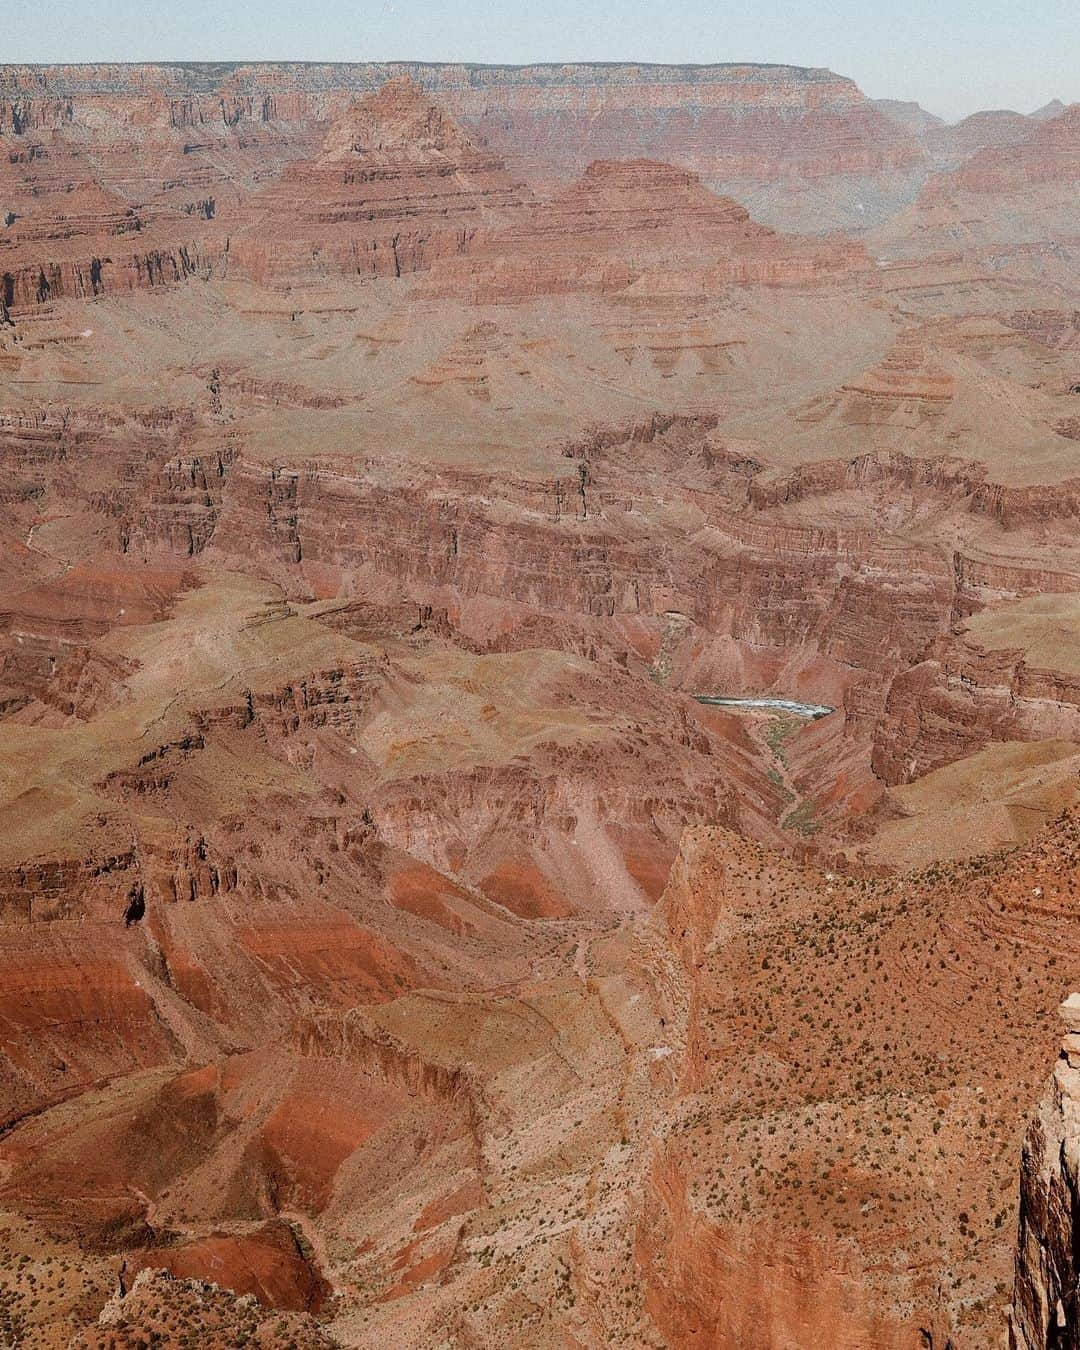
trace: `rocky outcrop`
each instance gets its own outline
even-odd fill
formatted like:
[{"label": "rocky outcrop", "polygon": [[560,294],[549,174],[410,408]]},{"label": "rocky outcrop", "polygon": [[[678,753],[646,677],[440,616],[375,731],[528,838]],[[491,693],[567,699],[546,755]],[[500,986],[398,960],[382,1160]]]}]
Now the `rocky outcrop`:
[{"label": "rocky outcrop", "polygon": [[321,153],[311,160],[295,160],[276,183],[251,204],[254,224],[237,238],[230,263],[264,282],[333,269],[353,275],[395,277],[426,268],[436,259],[464,251],[482,223],[518,208],[529,194],[509,175],[499,157],[478,148],[408,77],[400,77],[354,103],[330,124]]},{"label": "rocky outcrop", "polygon": [[[175,1278],[162,1267],[172,1263],[167,1254],[160,1266],[144,1265],[132,1278],[122,1277],[119,1289],[105,1303],[94,1325],[82,1331],[71,1343],[73,1350],[107,1350],[116,1344],[118,1327],[122,1336],[152,1339],[172,1335],[178,1326],[197,1326],[205,1350],[229,1350],[238,1344],[269,1344],[284,1337],[298,1350],[333,1350],[335,1343],[312,1316],[259,1305],[254,1294],[237,1295],[216,1280]],[[246,1267],[250,1256],[243,1242],[234,1242],[224,1252],[212,1249],[205,1255],[217,1257],[220,1267],[213,1272],[222,1277],[225,1271],[224,1254],[234,1258],[230,1274]],[[211,1269],[209,1260],[203,1268]],[[250,1277],[250,1266],[244,1273]]]},{"label": "rocky outcrop", "polygon": [[73,106],[70,97],[58,96],[35,97],[31,95],[23,96],[14,94],[0,97],[0,135],[11,136],[24,136],[32,133],[55,129],[70,124],[73,117]]},{"label": "rocky outcrop", "polygon": [[[1023,192],[1049,183],[1061,188],[1080,179],[1080,104],[1073,104],[1056,117],[1036,123],[1030,133],[1010,143],[988,146],[967,160],[947,181],[949,188],[977,194],[1007,194]],[[928,197],[943,187],[932,183],[927,190]]]},{"label": "rocky outcrop", "polygon": [[[880,547],[867,531],[773,525],[710,503],[702,523],[707,547],[692,535],[643,540],[632,526],[636,490],[603,462],[549,483],[446,471],[430,479],[414,473],[392,488],[376,474],[307,467],[293,475],[243,460],[233,466],[226,500],[208,556],[257,569],[303,590],[305,576],[356,592],[375,574],[427,604],[480,600],[604,618],[639,617],[660,625],[675,611],[709,634],[730,636],[755,647],[787,650],[804,644],[835,661],[883,670],[912,661],[947,624],[953,605],[954,569],[934,549]],[[286,514],[279,504],[286,483],[290,505]]]},{"label": "rocky outcrop", "polygon": [[1080,590],[1080,572],[1064,571],[1013,556],[990,556],[958,551],[953,555],[957,587],[955,611],[957,618],[967,618],[980,610],[1020,598],[1069,594]]},{"label": "rocky outcrop", "polygon": [[1059,1009],[1066,1033],[1050,1083],[1025,1136],[1020,1171],[1020,1207],[1009,1340],[1011,1350],[1075,1350],[1080,1344],[1080,1308],[1077,1291],[1076,1235],[1080,1228],[1080,994],[1073,993]]},{"label": "rocky outcrop", "polygon": [[733,285],[810,285],[868,275],[872,267],[861,246],[848,241],[811,242],[780,235],[755,222],[736,201],[710,193],[696,173],[653,160],[596,161],[564,192],[522,213],[502,231],[491,231],[466,257],[439,267],[424,293],[444,297],[467,295],[479,303],[578,293],[610,296],[626,292],[640,302],[651,295],[714,295]]},{"label": "rocky outcrop", "polygon": [[[906,240],[900,247],[925,252],[961,245],[993,267],[1004,251],[1035,265],[1053,258],[1059,241],[1076,237],[1075,192],[1080,176],[1080,104],[1073,104],[1056,116],[1043,120],[1027,119],[1009,128],[984,128],[989,142],[953,167],[929,175],[911,210],[903,213],[885,226],[885,236],[895,241]],[[955,127],[944,135],[960,135]]]},{"label": "rocky outcrop", "polygon": [[921,107],[917,102],[892,99],[874,99],[870,101],[874,108],[903,129],[921,139],[934,129],[945,126],[943,119]]},{"label": "rocky outcrop", "polygon": [[21,262],[14,258],[3,259],[7,266],[2,281],[12,311],[40,306],[55,300],[90,298],[95,295],[161,287],[208,274],[212,264],[200,243],[173,243],[114,258],[110,249],[105,257],[90,256],[66,260],[49,257],[44,261]]},{"label": "rocky outcrop", "polygon": [[193,225],[191,213],[178,212],[168,225],[152,207],[138,205],[104,177],[83,141],[58,130],[44,141],[22,144],[31,134],[28,129],[0,159],[0,297],[10,315],[66,299],[82,299],[174,283],[209,272],[225,244],[210,229],[202,212],[206,234]]},{"label": "rocky outcrop", "polygon": [[218,1284],[243,1298],[252,1299],[264,1307],[316,1314],[325,1303],[331,1291],[313,1263],[305,1255],[296,1234],[285,1222],[275,1219],[245,1234],[213,1233],[189,1243],[175,1243],[134,1252],[126,1260],[126,1278],[137,1282],[142,1271],[167,1272],[174,1280],[197,1279],[205,1272],[212,1269]]},{"label": "rocky outcrop", "polygon": [[[1078,837],[1074,818],[1064,814],[1028,847],[1007,856],[878,879],[790,866],[716,831],[689,831],[652,920],[664,933],[648,962],[665,1029],[678,1121],[652,1141],[635,1232],[635,1250],[652,1315],[668,1342],[768,1347],[821,1341],[835,1346],[944,1346],[980,1350],[1003,1339],[1013,1241],[1013,1158],[1005,1142],[1019,1136],[1029,1106],[1018,1086],[1038,1081],[1029,1064],[1017,1071],[1015,1057],[1047,1020],[1035,1001],[1074,977],[1079,956],[1072,932]],[[1063,1288],[1073,1272],[1071,1228],[1053,1237],[1054,1216],[1072,1203],[1068,1186],[1047,1202],[1036,1174],[1028,1243],[1035,1282],[1046,1268],[1042,1216],[1047,1213]],[[1054,1126],[1034,1171],[1058,1176],[1060,1127]],[[916,1252],[933,1246],[941,1258],[928,1264]],[[1025,1349],[1059,1344],[1050,1339],[1019,1342]]]},{"label": "rocky outcrop", "polygon": [[811,424],[837,417],[849,425],[875,427],[900,424],[912,429],[942,416],[954,397],[954,379],[913,334],[898,341],[884,361],[834,393],[812,401],[798,412],[798,421]]},{"label": "rocky outcrop", "polygon": [[[883,716],[874,733],[873,769],[888,784],[904,783],[972,753],[993,741],[1080,740],[1080,675],[1069,652],[1074,621],[1072,598],[1067,596],[1060,600],[1050,597],[1015,604],[976,624],[937,638],[923,660],[897,675],[889,691]],[[1060,642],[1040,642],[1040,628],[1061,636]]]},{"label": "rocky outcrop", "polygon": [[122,526],[120,542],[122,551],[164,547],[168,552],[191,557],[201,553],[212,536],[217,523],[226,484],[236,452],[232,444],[227,442],[222,448],[208,454],[187,454],[168,461],[158,470],[155,481],[146,485],[137,508]]},{"label": "rocky outcrop", "polygon": [[1022,144],[1034,136],[1038,125],[1035,118],[1007,110],[993,110],[976,113],[952,125],[935,127],[927,131],[924,142],[934,158],[936,166],[942,169],[954,168],[983,150],[996,150]]},{"label": "rocky outcrop", "polygon": [[88,101],[117,96],[137,109],[156,95],[168,120],[179,125],[274,122],[350,94],[369,92],[395,77],[410,77],[495,150],[528,165],[540,175],[573,175],[593,159],[641,155],[678,161],[712,181],[734,178],[773,178],[787,174],[820,179],[836,174],[904,169],[919,165],[924,154],[915,140],[867,100],[852,81],[826,70],[774,65],[551,64],[519,67],[397,62],[346,65],[287,63],[259,65],[6,67],[0,92],[34,110],[23,115],[46,118],[48,108],[73,103],[77,112]]}]

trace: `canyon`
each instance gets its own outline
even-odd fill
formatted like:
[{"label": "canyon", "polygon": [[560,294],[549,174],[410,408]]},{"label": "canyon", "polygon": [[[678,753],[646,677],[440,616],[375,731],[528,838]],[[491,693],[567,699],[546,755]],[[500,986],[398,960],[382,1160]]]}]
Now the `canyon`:
[{"label": "canyon", "polygon": [[778,66],[190,65],[0,66],[0,1339],[33,1347],[601,1346],[973,1350],[1079,1345],[1074,1287],[1076,1013],[1041,1105],[1057,1007],[1080,985],[1080,535],[1079,104],[944,122],[827,71]]}]

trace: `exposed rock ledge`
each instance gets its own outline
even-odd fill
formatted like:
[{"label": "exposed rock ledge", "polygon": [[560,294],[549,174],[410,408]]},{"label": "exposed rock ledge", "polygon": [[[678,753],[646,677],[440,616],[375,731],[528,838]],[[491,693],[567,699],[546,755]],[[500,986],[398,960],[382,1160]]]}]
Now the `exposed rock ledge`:
[{"label": "exposed rock ledge", "polygon": [[1053,1076],[1029,1128],[1023,1148],[1020,1184],[1020,1212],[1009,1342],[1011,1350],[1076,1350],[1080,1345],[1080,1299],[1077,1288],[1078,1268],[1077,1238],[1080,1234],[1080,993],[1073,993],[1060,1008],[1066,1032]]}]

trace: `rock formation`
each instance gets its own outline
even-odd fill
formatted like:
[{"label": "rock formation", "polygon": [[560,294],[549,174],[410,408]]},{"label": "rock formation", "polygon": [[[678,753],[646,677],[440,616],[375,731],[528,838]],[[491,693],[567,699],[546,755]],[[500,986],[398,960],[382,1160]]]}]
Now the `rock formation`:
[{"label": "rock formation", "polygon": [[[593,160],[646,157],[674,163],[698,173],[711,186],[736,183],[761,187],[782,178],[793,185],[814,184],[803,209],[820,219],[823,199],[838,213],[854,187],[872,208],[897,196],[897,184],[920,179],[927,155],[915,138],[868,101],[853,82],[826,70],[764,65],[665,66],[611,63],[511,67],[408,63],[342,65],[284,63],[255,65],[7,67],[0,88],[22,129],[81,121],[88,109],[119,107],[125,121],[180,129],[200,147],[235,128],[249,141],[255,137],[274,153],[275,138],[295,141],[299,123],[326,120],[352,96],[366,94],[401,76],[415,81],[473,135],[511,163],[515,172],[541,181],[574,178]],[[780,193],[769,194],[788,228],[796,224]]]},{"label": "rock formation", "polygon": [[862,248],[842,240],[819,244],[779,235],[752,220],[743,206],[708,191],[694,173],[651,161],[593,162],[578,181],[500,230],[490,230],[465,259],[440,267],[425,293],[439,297],[470,296],[478,304],[569,294],[610,296],[625,290],[639,303],[653,294],[693,297],[714,294],[731,285],[810,285],[851,278],[871,269]]},{"label": "rock formation", "polygon": [[[1036,1084],[1047,1009],[1080,980],[1076,934],[1080,413],[1069,117],[982,116],[946,129],[914,107],[870,105],[849,80],[788,67],[285,65],[0,67],[0,1342],[57,1346],[490,1346],[987,1347],[1005,1337],[1015,1233],[1015,1162]],[[1013,1335],[1044,1345],[1072,1315],[1059,1130],[1049,1109],[1028,1145]]]},{"label": "rock formation", "polygon": [[926,133],[925,141],[939,169],[953,168],[982,151],[993,151],[1024,143],[1037,132],[1036,118],[1005,110],[977,113],[951,126],[934,128]]},{"label": "rock formation", "polygon": [[[890,689],[884,716],[876,731],[874,769],[888,783],[905,782],[972,752],[990,741],[1080,739],[1080,690],[1074,657],[1074,597],[1044,596],[1002,608],[937,641],[923,660],[898,676]],[[1024,643],[1026,624],[1032,636]],[[985,648],[978,640],[985,633]]]},{"label": "rock formation", "polygon": [[985,147],[959,170],[952,181],[959,190],[981,194],[1012,193],[1048,184],[1064,190],[1080,175],[1080,104],[1073,104],[1055,117],[1043,120],[1029,136],[1025,136],[1015,142]]},{"label": "rock formation", "polygon": [[294,279],[329,267],[355,275],[396,277],[430,266],[435,259],[464,251],[479,228],[522,205],[529,194],[494,155],[478,150],[442,110],[431,103],[417,84],[404,75],[353,103],[330,123],[321,152],[311,160],[299,159],[288,166],[280,179],[250,204],[251,224],[239,236],[230,260],[259,280]]},{"label": "rock formation", "polygon": [[977,128],[974,138],[962,137],[962,128],[949,128],[940,138],[947,165],[927,178],[913,207],[882,228],[890,247],[925,250],[955,248],[958,241],[991,257],[994,250],[1022,248],[1037,255],[1047,242],[1076,235],[1071,207],[1080,166],[1080,104],[1074,104],[1046,119],[1020,119],[1018,115],[1000,115],[990,127]]},{"label": "rock formation", "polygon": [[1050,1084],[1025,1137],[1020,1176],[1020,1206],[1015,1278],[1009,1340],[1011,1350],[1046,1350],[1049,1346],[1068,1350],[1080,1344],[1080,1310],[1077,1306],[1075,1236],[1080,1208],[1077,1181],[1080,1087],[1080,995],[1074,993],[1061,1005],[1060,1012],[1065,1031],[1061,1052]]}]

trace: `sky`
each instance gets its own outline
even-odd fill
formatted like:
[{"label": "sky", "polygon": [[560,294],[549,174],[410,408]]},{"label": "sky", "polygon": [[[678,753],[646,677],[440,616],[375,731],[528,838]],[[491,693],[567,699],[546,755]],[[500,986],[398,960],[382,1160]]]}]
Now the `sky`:
[{"label": "sky", "polygon": [[827,67],[854,79],[870,97],[912,98],[950,121],[985,107],[1031,111],[1054,97],[1080,101],[1080,0],[1044,0],[1030,9],[1019,0],[668,0],[145,0],[0,0],[0,62],[290,60],[434,60],[524,64],[543,61],[768,62]]}]

